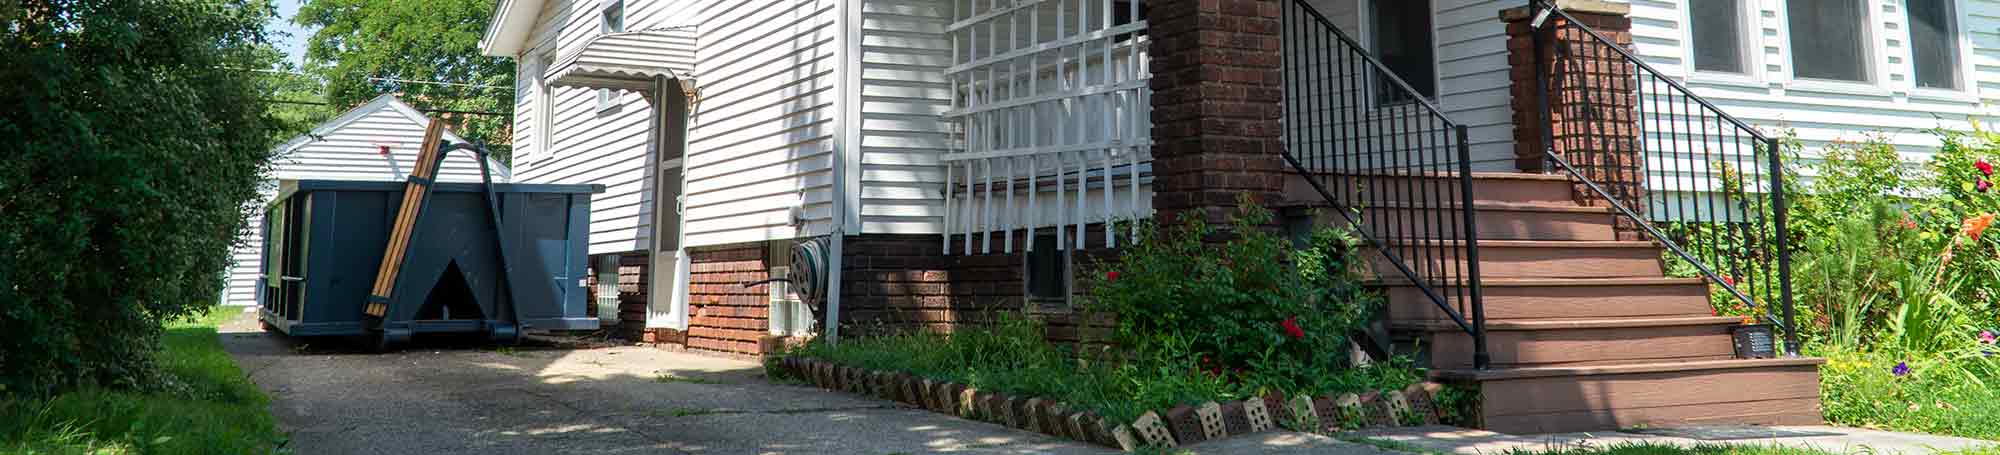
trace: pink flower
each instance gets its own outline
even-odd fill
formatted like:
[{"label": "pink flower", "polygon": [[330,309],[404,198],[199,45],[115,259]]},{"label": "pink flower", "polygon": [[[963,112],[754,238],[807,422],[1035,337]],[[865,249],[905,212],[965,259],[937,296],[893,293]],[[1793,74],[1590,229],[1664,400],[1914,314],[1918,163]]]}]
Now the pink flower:
[{"label": "pink flower", "polygon": [[1990,176],[1992,175],[1994,169],[1992,165],[1981,158],[1974,163],[1974,167],[1978,169],[1983,175]]},{"label": "pink flower", "polygon": [[1979,335],[1979,339],[1982,344],[1995,344],[1999,339],[1997,339],[1996,334],[1990,331],[1982,330]]},{"label": "pink flower", "polygon": [[1918,224],[1913,220],[1906,216],[1900,220],[1900,225],[1905,229],[1910,230],[1914,230],[1919,228]]},{"label": "pink flower", "polygon": [[1116,281],[1119,277],[1119,272],[1115,271],[1107,271],[1106,274],[1106,281]]},{"label": "pink flower", "polygon": [[1991,183],[1987,180],[1982,178],[1977,181],[1975,187],[1977,191],[1982,192],[1987,192],[1990,187],[1991,187]]},{"label": "pink flower", "polygon": [[1305,332],[1296,324],[1296,317],[1294,316],[1281,321],[1281,324],[1288,335],[1295,339],[1301,339],[1305,336]]}]

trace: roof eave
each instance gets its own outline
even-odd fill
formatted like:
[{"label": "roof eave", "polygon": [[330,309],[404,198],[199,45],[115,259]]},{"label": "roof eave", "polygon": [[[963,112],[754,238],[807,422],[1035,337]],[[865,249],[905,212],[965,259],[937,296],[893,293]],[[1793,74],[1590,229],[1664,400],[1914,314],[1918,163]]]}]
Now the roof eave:
[{"label": "roof eave", "polygon": [[516,57],[521,53],[523,45],[531,31],[545,0],[501,0],[495,4],[493,18],[488,24],[479,43],[482,54],[493,57]]}]

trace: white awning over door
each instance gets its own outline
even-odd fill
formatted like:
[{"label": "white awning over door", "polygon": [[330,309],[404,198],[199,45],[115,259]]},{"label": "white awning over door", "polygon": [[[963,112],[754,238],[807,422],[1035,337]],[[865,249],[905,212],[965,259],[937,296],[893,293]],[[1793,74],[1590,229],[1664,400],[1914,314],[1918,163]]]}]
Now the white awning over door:
[{"label": "white awning over door", "polygon": [[594,37],[579,48],[562,56],[544,75],[551,87],[602,88],[643,92],[651,91],[655,77],[693,81],[697,34],[692,28],[675,28],[613,33]]}]

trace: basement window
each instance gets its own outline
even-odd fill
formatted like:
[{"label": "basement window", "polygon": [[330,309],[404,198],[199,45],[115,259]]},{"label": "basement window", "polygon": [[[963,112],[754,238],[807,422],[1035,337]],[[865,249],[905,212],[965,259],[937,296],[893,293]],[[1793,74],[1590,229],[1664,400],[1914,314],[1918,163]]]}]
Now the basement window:
[{"label": "basement window", "polygon": [[1024,274],[1026,300],[1028,304],[1042,308],[1067,308],[1071,279],[1068,250],[1059,249],[1055,235],[1051,234],[1035,236],[1032,250],[1027,253]]}]

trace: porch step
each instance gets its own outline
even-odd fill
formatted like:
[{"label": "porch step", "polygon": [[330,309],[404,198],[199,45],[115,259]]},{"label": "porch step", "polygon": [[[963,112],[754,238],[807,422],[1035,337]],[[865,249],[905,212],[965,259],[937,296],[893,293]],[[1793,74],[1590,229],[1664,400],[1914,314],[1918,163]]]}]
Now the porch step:
[{"label": "porch step", "polygon": [[[1594,366],[1644,363],[1726,360],[1735,357],[1730,328],[1742,322],[1738,317],[1696,317],[1636,318],[1562,320],[1489,320],[1486,326],[1489,346],[1503,346],[1507,349],[1491,350],[1491,366],[1498,368]],[[1473,340],[1462,329],[1450,322],[1422,321],[1393,324],[1395,329],[1427,333],[1429,342],[1422,344],[1434,368],[1473,368]]]},{"label": "porch step", "polygon": [[[1364,194],[1373,196],[1370,200],[1393,202],[1416,200],[1458,201],[1458,187],[1455,181],[1457,173],[1437,173],[1422,175],[1365,175],[1318,173],[1329,192],[1339,196],[1353,197]],[[1574,203],[1571,183],[1566,175],[1501,172],[1473,172],[1474,200],[1483,201],[1548,204],[1553,205]],[[1294,173],[1287,173],[1284,196],[1291,201],[1318,201],[1324,199],[1304,177]],[[1425,191],[1405,192],[1407,188],[1420,188]]]},{"label": "porch step", "polygon": [[[1480,240],[1616,241],[1612,211],[1608,208],[1571,205],[1477,202],[1473,205],[1478,212],[1477,225]],[[1457,220],[1460,204],[1446,204],[1436,207],[1422,207],[1399,203],[1388,203],[1361,209],[1365,226],[1376,238],[1461,238],[1462,222]],[[1311,201],[1293,201],[1284,206],[1320,209],[1312,220],[1315,226],[1345,224],[1345,219],[1323,199]]]},{"label": "porch step", "polygon": [[1508,368],[1484,370],[1433,370],[1432,377],[1446,381],[1478,383],[1481,400],[1481,427],[1495,432],[1525,434],[1604,430],[1636,427],[1712,424],[1816,425],[1821,422],[1818,369],[1823,358],[1785,358],[1646,363],[1604,366]]},{"label": "porch step", "polygon": [[[1480,276],[1484,278],[1587,278],[1658,277],[1663,275],[1660,247],[1649,241],[1551,241],[1529,240],[1483,240],[1479,242]],[[1460,257],[1463,241],[1453,241],[1387,239],[1387,244],[1404,252],[1405,264],[1413,268],[1428,267],[1435,270],[1463,271],[1467,261]],[[1370,254],[1373,270],[1393,275],[1393,267],[1387,258],[1379,254]]]},{"label": "porch step", "polygon": [[[1603,319],[1625,317],[1668,317],[1713,316],[1706,280],[1698,278],[1605,278],[1583,279],[1548,278],[1496,278],[1481,280],[1485,314],[1490,322],[1508,320]],[[1380,283],[1387,297],[1388,317],[1391,322],[1442,321],[1449,320],[1419,289],[1405,280],[1385,280]],[[1433,288],[1442,295],[1450,296],[1459,292],[1458,287]],[[1469,314],[1468,309],[1460,309],[1462,313]]]}]

